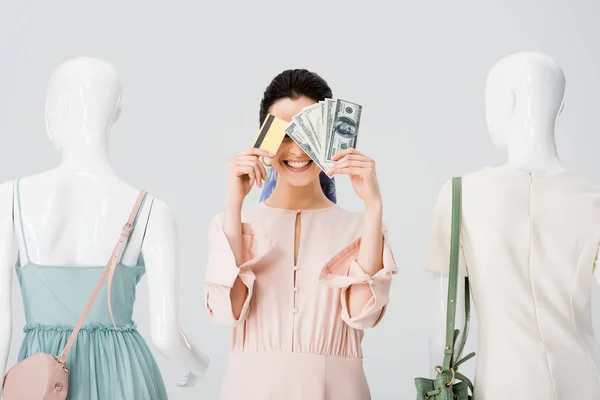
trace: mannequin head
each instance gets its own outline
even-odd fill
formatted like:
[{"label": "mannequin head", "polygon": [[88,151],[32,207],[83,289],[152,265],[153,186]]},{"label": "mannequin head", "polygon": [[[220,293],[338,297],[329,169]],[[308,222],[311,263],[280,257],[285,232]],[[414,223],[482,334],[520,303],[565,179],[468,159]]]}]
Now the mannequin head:
[{"label": "mannequin head", "polygon": [[122,88],[118,74],[115,68],[107,62],[98,59],[81,57],[69,60],[60,65],[52,74],[47,90],[46,111],[46,124],[48,135],[57,148],[64,148],[74,143],[105,141],[111,127],[116,121],[120,113],[120,103]]},{"label": "mannequin head", "polygon": [[510,148],[513,143],[521,143],[525,140],[531,142],[530,138],[524,138],[523,135],[551,135],[553,140],[555,122],[563,107],[565,88],[565,77],[561,68],[547,55],[533,52],[521,52],[509,56],[499,61],[491,70],[487,79],[485,96],[486,104],[486,114],[490,137],[494,145],[500,149]]},{"label": "mannequin head", "polygon": [[[281,119],[289,121],[304,108],[331,97],[332,93],[326,82],[318,75],[309,71],[301,69],[286,70],[275,77],[266,89],[261,102],[259,118],[261,124],[269,113]],[[313,184],[320,186],[319,174],[321,170],[310,158],[291,138],[286,135],[275,156],[271,161],[273,167],[277,174],[278,181],[295,187],[301,187]],[[304,166],[307,161],[308,165]]]}]

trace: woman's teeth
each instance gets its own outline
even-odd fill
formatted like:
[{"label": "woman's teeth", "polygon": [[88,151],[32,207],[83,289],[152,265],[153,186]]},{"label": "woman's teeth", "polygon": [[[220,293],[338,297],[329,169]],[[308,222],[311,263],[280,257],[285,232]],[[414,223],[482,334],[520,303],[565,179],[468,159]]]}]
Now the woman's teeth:
[{"label": "woman's teeth", "polygon": [[291,161],[287,161],[287,164],[293,168],[297,169],[302,168],[309,164],[310,161],[295,162]]}]

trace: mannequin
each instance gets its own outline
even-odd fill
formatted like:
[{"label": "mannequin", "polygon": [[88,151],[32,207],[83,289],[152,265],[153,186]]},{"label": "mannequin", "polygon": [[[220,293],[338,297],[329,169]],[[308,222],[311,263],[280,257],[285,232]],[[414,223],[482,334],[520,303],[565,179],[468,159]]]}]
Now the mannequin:
[{"label": "mannequin", "polygon": [[[480,334],[476,356],[475,397],[479,400],[510,398],[545,398],[558,400],[575,398],[596,397],[600,386],[600,357],[589,320],[589,298],[584,275],[599,272],[593,267],[600,237],[593,226],[600,221],[600,211],[596,205],[600,190],[580,180],[561,166],[555,143],[555,123],[564,106],[565,76],[560,67],[548,56],[531,51],[511,55],[499,61],[488,74],[485,97],[488,128],[493,145],[508,152],[506,164],[494,168],[488,167],[463,177],[463,211],[461,239],[461,272],[459,279],[456,327],[462,330],[464,322],[464,277],[469,274],[474,306],[477,310]],[[442,269],[442,259],[430,255],[435,244],[430,249],[427,269],[433,271],[433,297],[430,328],[430,364],[432,369],[441,363],[444,345],[448,276]],[[557,251],[547,244],[554,239],[553,226],[563,226],[560,215],[549,212],[561,208],[556,204],[563,204],[562,210],[573,227],[564,225],[565,237],[573,236],[574,245],[567,240],[557,241]],[[488,262],[485,256],[493,250],[500,250],[508,256],[498,265]],[[436,209],[444,208],[448,214],[451,202],[448,190],[442,190]],[[449,240],[449,234],[434,236],[439,244]],[[524,254],[525,268],[519,269],[519,254]],[[514,204],[522,206],[521,214],[514,212]],[[590,241],[584,248],[576,247],[584,240]],[[561,293],[560,280],[568,287]],[[488,196],[480,194],[485,190],[495,192]],[[569,251],[576,253],[569,259],[564,255]],[[551,194],[545,197],[538,194],[543,190]],[[514,213],[503,220],[503,212]],[[506,339],[499,341],[498,329]],[[567,205],[576,204],[572,212]],[[487,223],[489,236],[483,227]],[[494,292],[500,287],[504,293]],[[511,192],[511,187],[522,189]],[[493,213],[501,215],[495,220]]]},{"label": "mannequin", "polygon": [[[105,61],[91,58],[76,58],[63,63],[52,75],[47,92],[46,113],[46,124],[49,137],[62,156],[62,163],[56,168],[21,180],[21,202],[24,218],[24,228],[30,260],[48,265],[104,265],[115,245],[115,234],[120,231],[139,192],[122,181],[112,170],[108,155],[109,131],[119,117],[122,88],[117,71]],[[158,199],[153,199],[151,213],[146,207],[147,231],[132,235],[129,247],[123,258],[124,262],[134,263],[140,249],[144,258],[148,285],[152,341],[160,353],[181,366],[184,377],[177,384],[182,387],[191,386],[204,375],[208,365],[208,357],[192,346],[182,332],[179,324],[177,231],[173,214],[167,205]],[[14,181],[0,185],[0,378],[5,374],[12,329],[11,306],[11,291],[13,271],[17,262],[17,250],[24,251],[14,228],[13,209]]]},{"label": "mannequin", "polygon": [[[562,110],[564,104],[565,78],[562,69],[546,55],[530,52],[521,52],[509,56],[501,60],[493,67],[488,76],[485,95],[488,130],[491,141],[497,149],[507,151],[508,160],[501,168],[529,171],[539,171],[554,172],[563,171],[555,144],[555,122]],[[444,348],[448,282],[448,275],[433,271],[433,297],[430,327],[430,358],[431,372],[440,362],[440,349]],[[460,295],[457,298],[456,327],[464,327],[464,296]],[[459,275],[457,293],[464,294],[464,274]],[[522,82],[533,82],[532,76],[536,77],[534,84],[524,86]]]}]

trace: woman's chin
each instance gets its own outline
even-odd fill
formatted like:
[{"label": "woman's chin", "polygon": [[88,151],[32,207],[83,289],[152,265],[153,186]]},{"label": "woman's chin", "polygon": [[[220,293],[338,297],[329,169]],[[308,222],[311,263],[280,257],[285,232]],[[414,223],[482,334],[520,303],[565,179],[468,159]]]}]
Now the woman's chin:
[{"label": "woman's chin", "polygon": [[288,184],[293,187],[303,187],[309,185],[317,178],[318,178],[319,172],[312,169],[302,172],[292,172],[285,170],[278,172],[278,179],[282,179]]}]

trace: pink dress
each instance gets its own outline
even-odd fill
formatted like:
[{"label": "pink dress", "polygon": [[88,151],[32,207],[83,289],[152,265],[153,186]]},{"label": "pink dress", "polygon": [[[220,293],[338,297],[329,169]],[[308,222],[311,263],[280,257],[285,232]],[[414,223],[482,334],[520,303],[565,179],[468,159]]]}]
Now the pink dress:
[{"label": "pink dress", "polygon": [[[213,321],[233,327],[229,365],[220,396],[221,400],[366,400],[371,398],[363,368],[361,344],[364,329],[376,326],[384,314],[388,300],[392,276],[397,270],[384,227],[384,268],[371,277],[364,272],[357,261],[364,214],[346,211],[336,205],[325,209],[296,211],[272,208],[263,203],[243,213],[244,262],[238,268],[222,226],[222,213],[211,221],[209,256],[206,278],[206,307]],[[345,303],[345,293],[352,284],[370,284],[373,295],[361,312],[350,318]],[[230,290],[238,275],[248,288],[248,296],[239,319],[233,318]],[[294,266],[295,221],[300,213],[301,233],[297,262]]]}]

